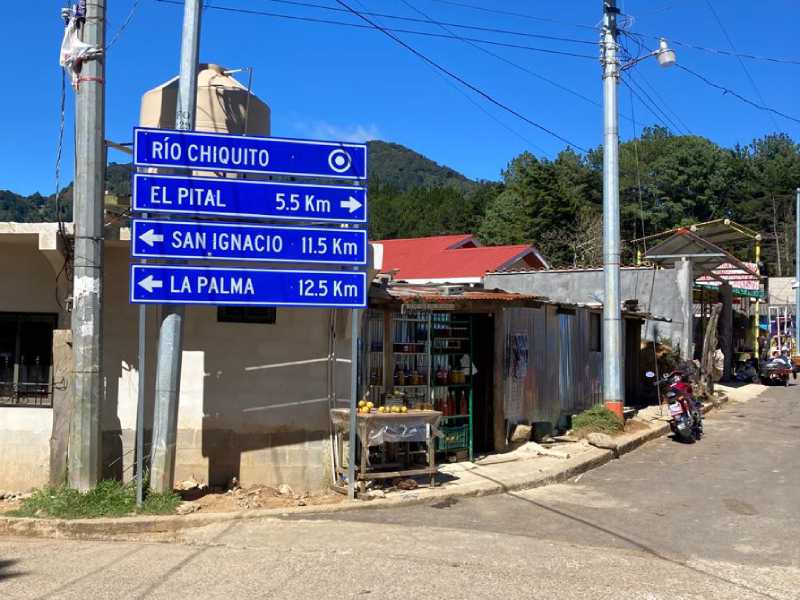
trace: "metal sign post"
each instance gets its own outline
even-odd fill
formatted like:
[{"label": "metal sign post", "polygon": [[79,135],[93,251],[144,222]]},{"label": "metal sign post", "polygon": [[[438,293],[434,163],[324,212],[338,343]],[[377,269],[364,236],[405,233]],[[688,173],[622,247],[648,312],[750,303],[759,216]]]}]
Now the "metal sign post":
[{"label": "metal sign post", "polygon": [[358,396],[358,339],[360,331],[360,310],[354,310],[351,314],[351,382],[349,424],[348,480],[347,483],[348,497],[351,501],[355,499],[356,458],[356,452],[358,441],[357,424]]},{"label": "metal sign post", "polygon": [[[208,171],[289,175],[357,181],[355,185],[327,185],[139,173],[133,175],[132,211],[163,216],[163,220],[133,219],[131,249],[133,258],[176,260],[182,264],[131,264],[129,302],[175,306],[196,305],[323,307],[352,309],[351,419],[355,424],[358,392],[358,357],[361,310],[367,307],[367,278],[368,246],[366,229],[357,228],[367,223],[367,192],[363,185],[367,167],[367,148],[365,144],[241,136],[195,132],[136,128],[134,132],[134,165],[138,167],[172,168]],[[162,492],[171,482],[177,404],[161,402],[163,418],[154,423],[154,457],[159,439],[160,471],[153,460],[152,472]],[[184,264],[188,260],[287,263],[303,265],[298,269],[275,269]],[[207,217],[308,222],[305,227],[248,222],[226,222],[202,220]],[[144,316],[140,317],[140,412],[143,406],[144,350]],[[349,494],[354,497],[356,428],[352,430]],[[164,392],[176,393],[177,384],[165,377],[178,371],[164,368]],[[179,362],[180,349],[177,343],[163,355]],[[312,270],[308,265],[349,267],[356,270]],[[183,219],[167,220],[172,215]]]}]

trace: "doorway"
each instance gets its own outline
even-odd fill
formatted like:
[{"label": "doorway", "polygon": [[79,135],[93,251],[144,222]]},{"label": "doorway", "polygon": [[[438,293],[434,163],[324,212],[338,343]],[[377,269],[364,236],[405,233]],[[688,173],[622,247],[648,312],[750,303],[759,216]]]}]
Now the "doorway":
[{"label": "doorway", "polygon": [[473,387],[473,450],[475,455],[487,454],[494,451],[494,433],[493,422],[494,418],[493,401],[494,377],[494,354],[495,320],[493,314],[484,313],[470,314],[472,325],[472,358],[474,366]]}]

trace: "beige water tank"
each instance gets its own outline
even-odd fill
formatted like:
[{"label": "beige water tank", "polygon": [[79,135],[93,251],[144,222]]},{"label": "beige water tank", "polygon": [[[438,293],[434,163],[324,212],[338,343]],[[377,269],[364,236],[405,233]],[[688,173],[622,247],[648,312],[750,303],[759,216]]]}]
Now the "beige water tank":
[{"label": "beige water tank", "polygon": [[[227,73],[225,68],[215,64],[200,64],[198,74],[196,120],[196,130],[203,131],[266,136],[270,135],[270,110],[267,104],[249,92],[246,87]],[[147,127],[174,129],[175,125],[178,88],[178,76],[146,92],[142,98],[140,116],[140,126]]]}]

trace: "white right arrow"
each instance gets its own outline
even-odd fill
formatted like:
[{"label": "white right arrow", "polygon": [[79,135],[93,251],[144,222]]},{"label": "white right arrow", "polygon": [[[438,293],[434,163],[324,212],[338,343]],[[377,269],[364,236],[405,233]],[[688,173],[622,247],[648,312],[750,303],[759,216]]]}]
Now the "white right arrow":
[{"label": "white right arrow", "polygon": [[357,210],[364,205],[354,197],[350,196],[347,201],[340,201],[340,206],[343,208],[349,209],[349,212],[352,213]]},{"label": "white right arrow", "polygon": [[161,234],[156,234],[154,229],[149,229],[143,234],[139,236],[142,241],[146,243],[149,247],[153,247],[155,242],[163,242],[165,237]]},{"label": "white right arrow", "polygon": [[138,282],[138,285],[145,289],[148,293],[152,293],[154,289],[163,287],[163,281],[154,279],[153,275],[148,275],[147,277]]}]

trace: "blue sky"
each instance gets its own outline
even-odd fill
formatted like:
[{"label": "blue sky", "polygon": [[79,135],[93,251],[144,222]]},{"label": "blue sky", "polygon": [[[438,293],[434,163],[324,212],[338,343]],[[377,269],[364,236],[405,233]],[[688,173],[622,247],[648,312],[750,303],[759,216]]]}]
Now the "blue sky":
[{"label": "blue sky", "polygon": [[[497,179],[509,160],[524,150],[552,158],[565,144],[507,113],[445,77],[380,32],[205,9],[203,19],[201,62],[216,62],[230,68],[254,66],[254,92],[271,106],[273,135],[338,139],[380,139],[401,143],[474,178]],[[61,75],[57,61],[63,26],[58,14],[63,2],[38,0],[10,4],[6,11],[5,39],[7,76],[13,83],[0,97],[0,114],[4,115],[0,140],[0,188],[25,193],[53,191]],[[582,147],[595,147],[601,142],[601,109],[457,40],[398,34],[403,40],[506,105]],[[107,138],[122,142],[130,141],[142,93],[177,74],[182,7],[153,0],[140,0],[134,18],[107,56]],[[661,70],[653,59],[637,64],[632,77],[683,127],[728,147],[780,129],[800,141],[800,124],[754,109],[707,86],[679,69]],[[591,29],[574,25],[596,25],[600,18],[601,0],[557,0],[552,2],[464,0],[460,3],[524,13],[550,21],[492,14],[434,0],[407,0],[410,5],[441,21],[589,41],[598,37]],[[800,22],[800,4],[794,0],[711,0],[738,52],[800,60],[795,26]],[[679,62],[757,102],[759,92],[766,104],[800,119],[800,65],[743,60],[759,91],[757,92],[736,59],[677,46]],[[619,0],[620,7],[632,18],[631,31],[724,50],[731,47],[704,0]],[[497,46],[483,46],[500,56],[599,102],[601,98],[600,64],[595,60]],[[356,22],[350,15],[262,0],[208,0],[208,4]],[[457,35],[596,56],[594,45],[456,29]],[[355,9],[422,18],[401,0],[347,0]],[[134,0],[108,0],[108,38],[113,36],[130,11]],[[62,183],[72,180],[72,92],[69,88]],[[382,26],[445,33],[435,26],[374,17]],[[658,121],[635,99],[633,110],[639,127]],[[621,114],[631,117],[631,102],[626,86],[620,86]],[[621,119],[622,139],[634,134],[631,121]],[[335,7],[335,0],[306,0]],[[111,152],[110,160],[124,161],[126,156]]]}]

